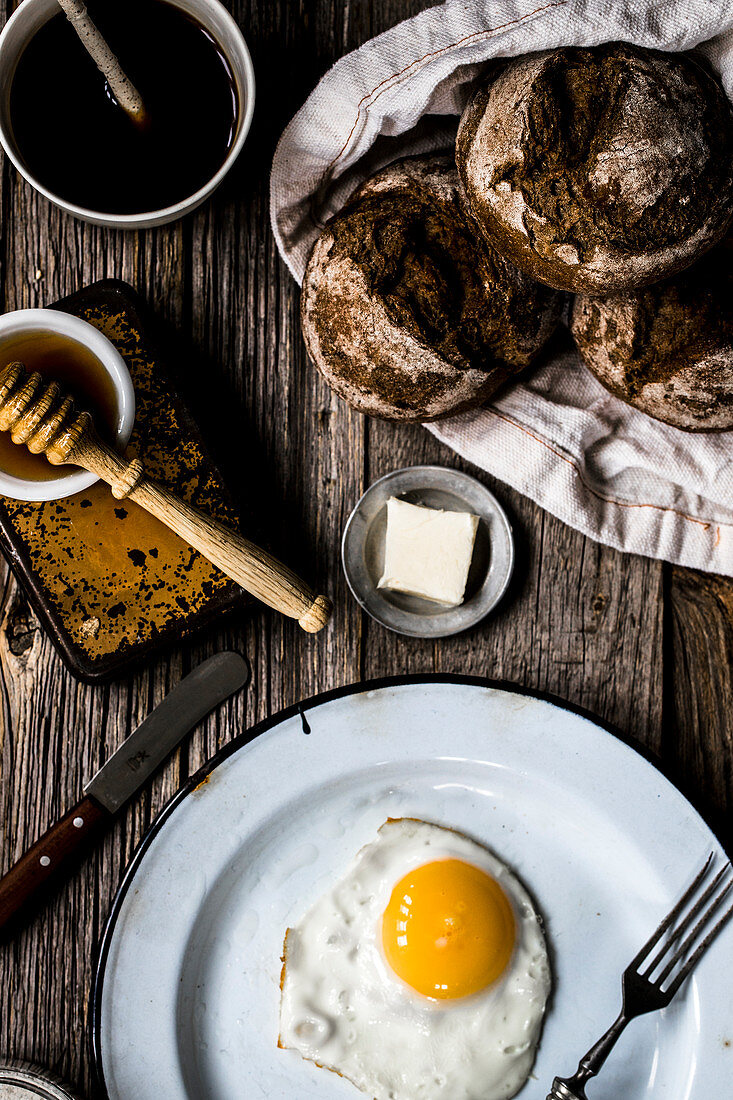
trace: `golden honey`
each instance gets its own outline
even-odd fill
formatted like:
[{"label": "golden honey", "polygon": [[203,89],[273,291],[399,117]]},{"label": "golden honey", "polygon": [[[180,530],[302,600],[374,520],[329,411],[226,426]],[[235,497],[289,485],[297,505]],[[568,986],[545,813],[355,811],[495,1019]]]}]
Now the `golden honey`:
[{"label": "golden honey", "polygon": [[[98,358],[87,348],[73,338],[44,330],[26,331],[0,339],[0,369],[15,361],[22,362],[29,372],[36,372],[59,383],[64,391],[73,397],[77,407],[91,412],[99,435],[109,443],[114,442],[118,417],[118,401],[113,382]],[[0,467],[4,472],[20,479],[40,481],[65,477],[79,468],[71,465],[52,466],[43,455],[33,455],[26,446],[13,443],[8,432],[0,432]]]}]

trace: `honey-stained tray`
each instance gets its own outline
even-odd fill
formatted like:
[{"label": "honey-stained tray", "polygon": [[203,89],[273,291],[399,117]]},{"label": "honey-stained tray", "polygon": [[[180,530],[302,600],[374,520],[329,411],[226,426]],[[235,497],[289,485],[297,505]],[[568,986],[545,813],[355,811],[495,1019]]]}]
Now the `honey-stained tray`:
[{"label": "honey-stained tray", "polygon": [[[72,674],[92,683],[115,677],[166,645],[183,640],[218,617],[244,603],[243,591],[168,529],[134,503],[115,500],[106,484],[98,483],[82,493],[56,501],[31,503],[0,496],[0,545],[39,618]],[[171,381],[148,330],[143,302],[129,285],[115,280],[96,283],[52,306],[81,317],[102,331],[118,347],[131,373],[137,401],[136,422],[126,454],[142,458],[147,474],[208,514],[236,529],[239,520],[219,471],[208,454],[197,427]]]}]

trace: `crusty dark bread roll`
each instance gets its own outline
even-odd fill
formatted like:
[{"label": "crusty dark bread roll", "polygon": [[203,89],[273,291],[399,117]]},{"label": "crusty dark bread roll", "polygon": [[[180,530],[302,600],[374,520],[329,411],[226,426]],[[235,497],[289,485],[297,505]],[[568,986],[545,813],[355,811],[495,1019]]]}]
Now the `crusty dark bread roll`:
[{"label": "crusty dark bread roll", "polygon": [[571,330],[581,355],[592,372],[612,393],[659,420],[691,432],[733,430],[733,241],[722,244],[689,269],[660,284],[620,296],[598,299],[577,297],[572,305]]},{"label": "crusty dark bread roll", "polygon": [[704,60],[689,54],[668,54],[616,42],[591,49],[571,48],[532,54],[509,63],[475,93],[461,120],[455,156],[472,211],[485,236],[526,272],[555,287],[582,293],[606,294],[650,284],[685,268],[723,237],[733,215],[733,110],[720,83]]},{"label": "crusty dark bread roll", "polygon": [[435,419],[482,403],[506,380],[526,367],[550,336],[559,318],[562,296],[534,282],[481,242],[463,209],[458,175],[450,156],[429,156],[404,159],[379,172],[357,190],[346,207],[331,220],[313,249],[304,278],[301,301],[302,330],[310,356],[332,388],[361,412],[382,418],[414,421]]}]

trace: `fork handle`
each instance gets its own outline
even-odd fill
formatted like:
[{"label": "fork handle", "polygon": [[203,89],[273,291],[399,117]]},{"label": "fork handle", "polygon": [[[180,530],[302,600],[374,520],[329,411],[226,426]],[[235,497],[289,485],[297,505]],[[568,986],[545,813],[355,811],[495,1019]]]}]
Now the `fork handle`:
[{"label": "fork handle", "polygon": [[600,1039],[582,1058],[575,1074],[567,1079],[556,1077],[551,1091],[546,1100],[587,1100],[585,1086],[590,1079],[597,1075],[630,1020],[623,1009],[616,1020]]},{"label": "fork handle", "polygon": [[556,1077],[554,1080],[552,1088],[546,1099],[547,1100],[587,1100],[586,1094],[582,1086],[579,1086],[577,1091],[570,1089],[566,1080]]}]

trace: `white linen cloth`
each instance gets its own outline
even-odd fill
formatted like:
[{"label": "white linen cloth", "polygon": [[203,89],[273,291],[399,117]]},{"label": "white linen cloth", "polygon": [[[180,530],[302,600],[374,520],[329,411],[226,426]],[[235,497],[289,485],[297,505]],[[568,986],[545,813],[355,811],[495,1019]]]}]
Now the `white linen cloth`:
[{"label": "white linen cloth", "polygon": [[[323,226],[363,178],[399,156],[450,146],[473,82],[488,59],[569,45],[592,45],[615,39],[672,51],[700,47],[720,73],[729,96],[733,97],[733,0],[447,0],[390,29],[338,61],[325,75],[283,133],[276,151],[271,174],[271,220],[278,246],[293,275],[300,283],[311,248]],[[429,425],[430,430],[459,454],[503,480],[570,525],[601,542],[628,551],[733,576],[733,433],[690,434],[655,421],[610,395],[591,375],[574,351],[566,351],[507,388],[483,408]]]}]

